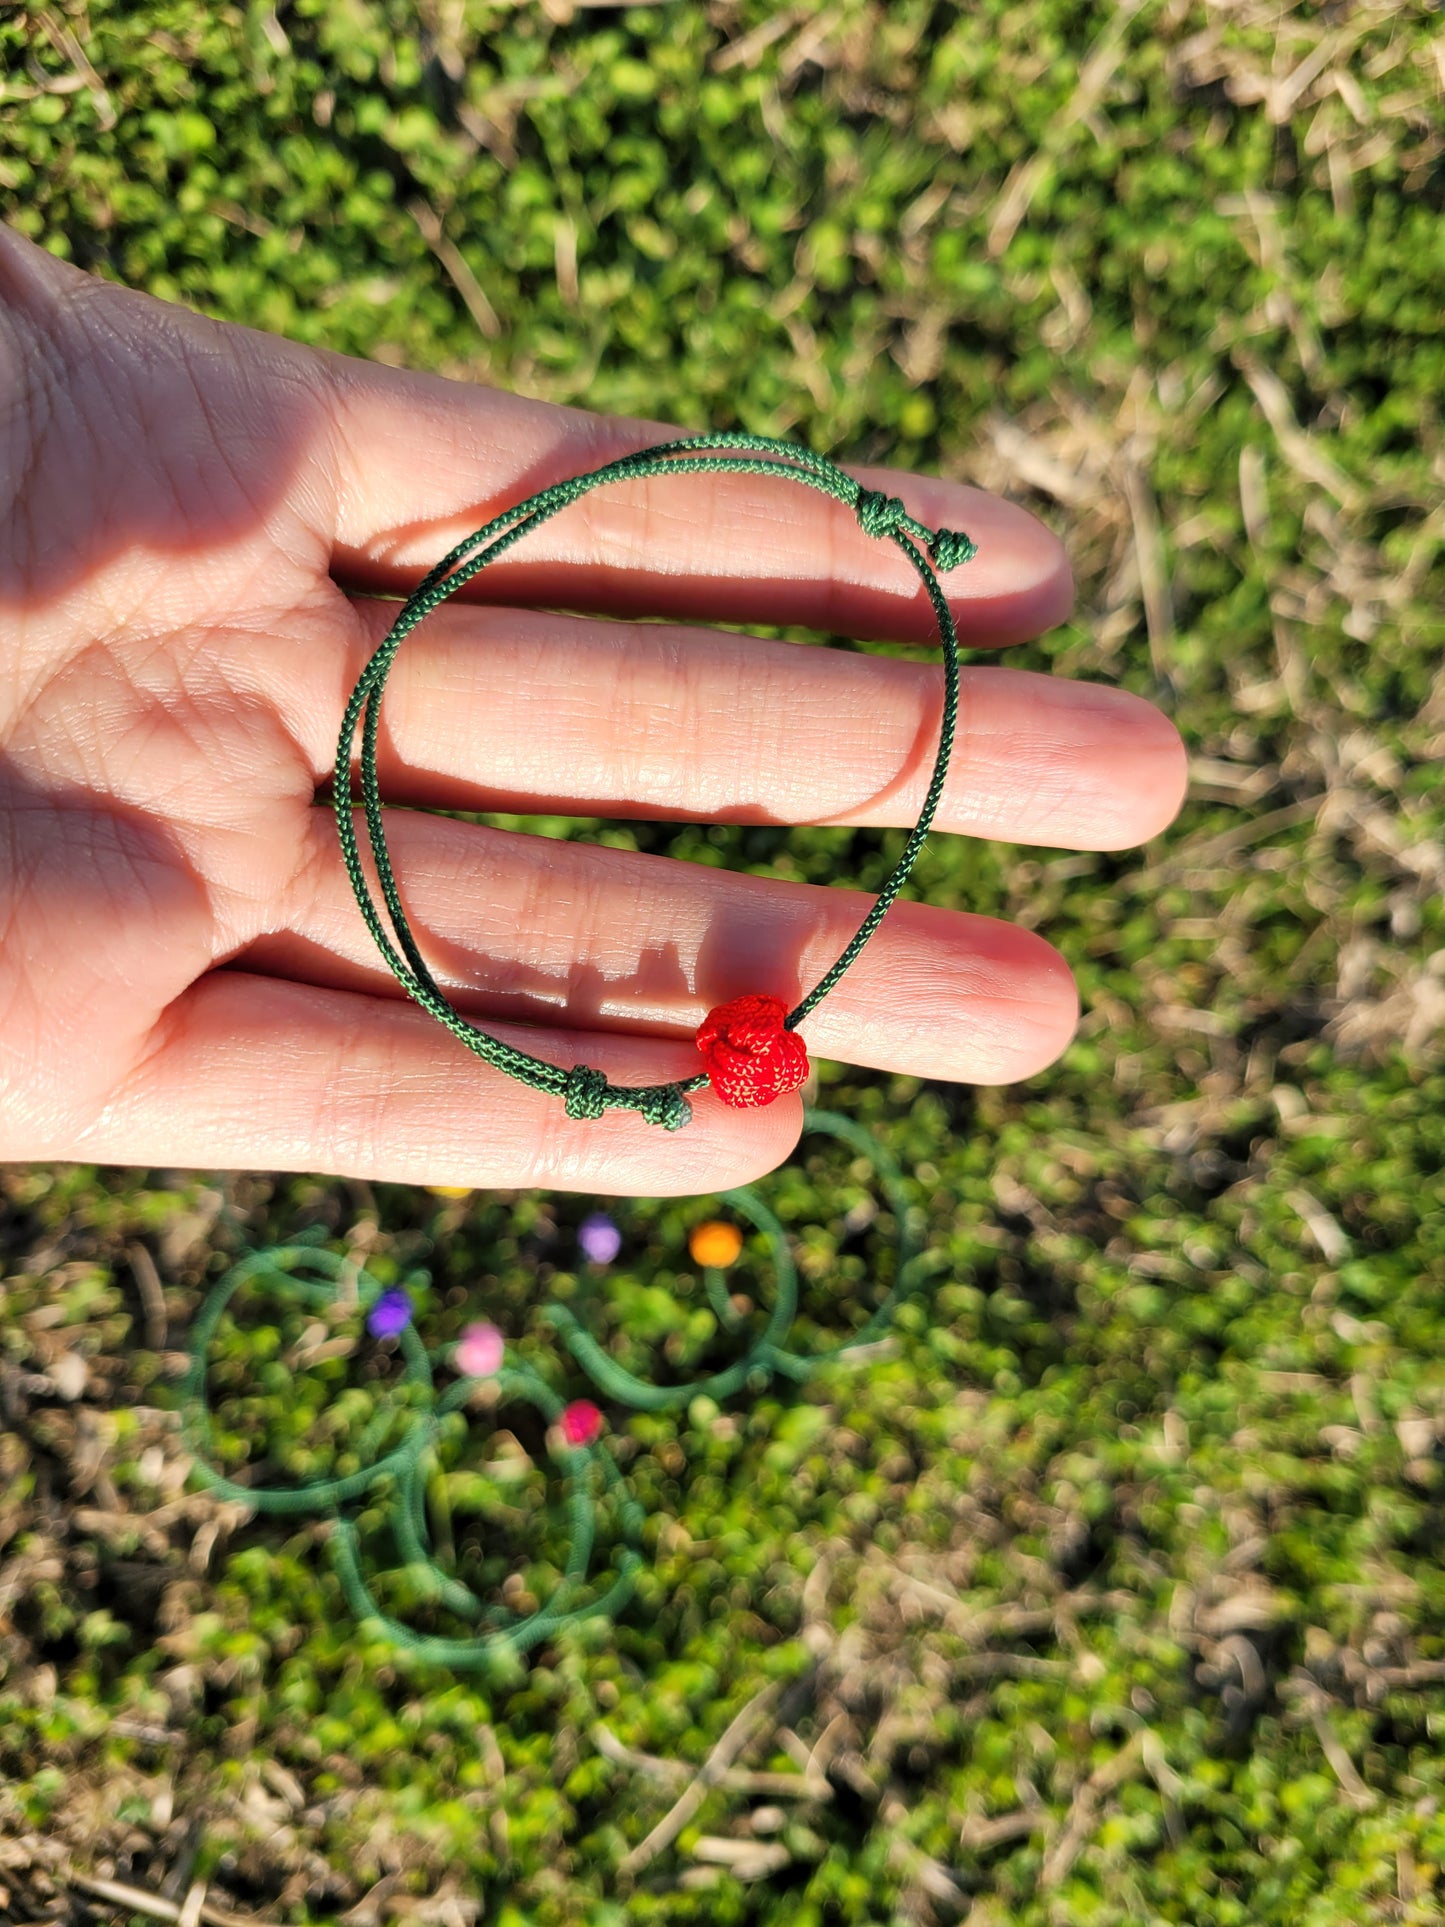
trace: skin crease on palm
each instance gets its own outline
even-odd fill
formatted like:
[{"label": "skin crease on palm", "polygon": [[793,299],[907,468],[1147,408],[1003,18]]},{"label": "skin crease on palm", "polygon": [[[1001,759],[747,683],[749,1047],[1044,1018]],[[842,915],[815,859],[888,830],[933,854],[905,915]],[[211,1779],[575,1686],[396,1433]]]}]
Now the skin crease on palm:
[{"label": "skin crease on palm", "polygon": [[[787,1158],[802,1125],[798,1098],[741,1112],[700,1091],[689,1128],[668,1136],[630,1112],[587,1123],[481,1063],[403,995],[365,933],[340,861],[326,785],[349,689],[408,588],[455,542],[511,502],[679,429],[599,416],[336,356],[207,319],[87,276],[0,228],[0,1158],[199,1168],[295,1169],[421,1183],[700,1195],[754,1179]],[[710,632],[714,620],[924,643],[935,632],[917,576],[830,499],[769,478],[707,477],[607,487],[571,507],[426,622],[400,653],[383,708],[381,771],[393,857],[422,950],[458,1008],[541,1058],[596,1065],[619,1083],[663,1082],[697,1070],[692,1032],[710,1006],[752,989],[795,1000],[838,955],[868,908],[865,896],[481,828],[428,812],[440,808],[797,824],[911,825],[932,769],[942,687],[937,665]],[[1183,800],[1186,759],[1172,724],[1127,692],[986,665],[964,669],[959,737],[936,829],[1081,850],[1126,848],[1163,830]],[[1068,1045],[1078,1008],[1068,967],[1043,938],[992,919],[901,901],[802,1033],[814,1055],[892,1071],[996,1085],[1041,1071]],[[1068,615],[1073,588],[1061,544],[1023,509],[962,485],[870,467],[851,471],[932,525],[967,529],[981,553],[944,580],[965,649],[1033,639]]]}]

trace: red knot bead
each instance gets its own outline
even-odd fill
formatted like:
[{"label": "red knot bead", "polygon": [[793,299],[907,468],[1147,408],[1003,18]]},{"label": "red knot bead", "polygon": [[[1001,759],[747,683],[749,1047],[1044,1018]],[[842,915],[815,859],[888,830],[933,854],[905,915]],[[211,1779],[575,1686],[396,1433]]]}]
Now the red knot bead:
[{"label": "red knot bead", "polygon": [[802,1087],[809,1073],[808,1055],[800,1038],[784,1026],[788,1008],[779,998],[766,994],[749,994],[734,999],[710,1011],[695,1035],[714,1090],[723,1102],[735,1108],[758,1108]]}]

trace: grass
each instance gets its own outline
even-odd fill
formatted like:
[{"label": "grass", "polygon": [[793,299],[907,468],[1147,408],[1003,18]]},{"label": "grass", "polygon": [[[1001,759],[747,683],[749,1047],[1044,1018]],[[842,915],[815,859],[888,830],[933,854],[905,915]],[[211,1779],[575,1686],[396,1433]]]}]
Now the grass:
[{"label": "grass", "polygon": [[[1193,753],[1192,799],[1172,832],[1144,851],[1097,857],[943,841],[919,865],[918,893],[1044,930],[1078,971],[1086,1015],[1063,1064],[1018,1088],[975,1091],[825,1068],[823,1099],[876,1127],[908,1167],[948,1273],[887,1358],[787,1395],[622,1422],[617,1446],[648,1515],[646,1584],[624,1619],[543,1648],[528,1672],[478,1683],[413,1668],[350,1622],[316,1530],[242,1518],[189,1488],[175,1430],[174,1355],[205,1284],[238,1248],[317,1223],[385,1269],[431,1264],[428,1331],[441,1337],[480,1302],[563,1383],[538,1307],[575,1281],[576,1198],[436,1196],[318,1179],[60,1168],[4,1173],[0,1245],[0,1920],[201,1919],[639,1923],[1350,1926],[1439,1920],[1445,1907],[1445,1309],[1445,972],[1440,408],[1445,267],[1439,13],[1426,5],[1064,1],[605,8],[321,0],[286,5],[60,0],[0,19],[0,181],[13,223],[83,265],[219,315],[349,351],[596,407],[795,436],[837,455],[957,475],[1024,499],[1065,535],[1081,585],[1078,617],[1016,660],[1140,689],[1171,709]],[[623,1345],[685,1361],[703,1300],[676,1256],[690,1207],[622,1206],[625,1258],[592,1309]],[[816,1140],[767,1193],[799,1236],[814,1321],[874,1263],[867,1177]],[[611,841],[864,887],[887,867],[887,837],[626,825]],[[476,1497],[482,1439],[446,1473],[454,1513],[517,1554],[514,1588],[546,1571],[552,1515],[540,1468]],[[230,1369],[257,1372],[259,1428],[281,1424],[288,1399],[238,1332]]]}]

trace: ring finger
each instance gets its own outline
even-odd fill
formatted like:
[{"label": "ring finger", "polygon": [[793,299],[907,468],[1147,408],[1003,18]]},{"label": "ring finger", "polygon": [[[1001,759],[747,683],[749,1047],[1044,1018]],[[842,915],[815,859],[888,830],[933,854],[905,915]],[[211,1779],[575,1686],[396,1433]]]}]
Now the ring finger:
[{"label": "ring finger", "polygon": [[[746,991],[768,991],[792,1003],[823,975],[860,925],[872,900],[858,893],[717,871],[700,865],[492,830],[401,810],[389,822],[389,845],[409,918],[432,973],[455,1006],[477,1021],[546,1024],[576,1031],[690,1036],[708,1009]],[[800,1034],[815,1054],[881,1069],[981,1083],[1007,1083],[1042,1069],[1067,1046],[1078,1011],[1068,965],[1044,939],[995,919],[899,901],[832,994],[809,1015]],[[254,943],[235,961],[248,970],[333,989],[400,996],[359,917],[339,856],[330,811],[312,812],[309,856],[282,911],[286,926]]]},{"label": "ring finger", "polygon": [[[383,702],[378,777],[387,800],[432,807],[567,812],[714,821],[907,826],[918,816],[934,763],[942,699],[940,666],[674,625],[591,620],[530,610],[446,606],[434,612],[398,653]],[[963,671],[958,732],[937,828],[1073,849],[1129,848],[1167,826],[1182,799],[1186,777],[1184,749],[1172,724],[1141,697],[1110,687],[985,665]],[[325,697],[293,704],[316,781],[328,777],[335,755],[334,721],[356,676],[395,618],[395,605],[362,599],[352,604],[353,645],[329,672]]]}]

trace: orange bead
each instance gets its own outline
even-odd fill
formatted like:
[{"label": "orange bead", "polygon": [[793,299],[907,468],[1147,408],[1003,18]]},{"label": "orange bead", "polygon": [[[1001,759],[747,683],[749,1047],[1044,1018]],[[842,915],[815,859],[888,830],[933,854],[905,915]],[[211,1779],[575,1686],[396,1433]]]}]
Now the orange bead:
[{"label": "orange bead", "polygon": [[689,1237],[689,1249],[694,1262],[708,1268],[725,1269],[735,1263],[741,1252],[743,1240],[741,1231],[733,1224],[722,1221],[708,1221],[696,1227]]}]

